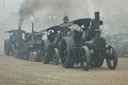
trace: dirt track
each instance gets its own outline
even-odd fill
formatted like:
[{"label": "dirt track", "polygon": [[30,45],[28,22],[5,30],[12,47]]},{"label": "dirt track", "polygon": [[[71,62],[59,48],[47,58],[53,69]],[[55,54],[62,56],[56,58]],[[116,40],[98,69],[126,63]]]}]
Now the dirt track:
[{"label": "dirt track", "polygon": [[0,85],[128,85],[128,58],[123,58],[119,59],[119,64],[117,69],[115,70],[109,70],[106,65],[106,64],[101,68],[92,68],[88,71],[83,71],[78,67],[73,68],[75,69],[66,69],[61,67],[61,65],[57,66],[53,65],[45,65],[41,63],[40,62],[36,63],[31,62],[15,58],[16,57],[6,56],[2,56],[1,54],[0,59]]}]

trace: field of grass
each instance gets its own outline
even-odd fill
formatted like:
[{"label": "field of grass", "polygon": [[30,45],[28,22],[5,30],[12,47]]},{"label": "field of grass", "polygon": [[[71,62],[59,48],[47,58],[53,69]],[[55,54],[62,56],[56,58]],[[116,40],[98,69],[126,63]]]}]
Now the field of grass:
[{"label": "field of grass", "polygon": [[106,65],[106,63],[105,62],[102,68],[92,68],[88,71],[85,71],[81,70],[79,66],[74,67],[76,68],[70,69],[66,69],[61,66],[62,65],[57,66],[50,64],[51,65],[46,65],[40,62],[31,62],[23,60],[10,56],[6,56],[0,55],[0,85],[128,85],[128,58],[120,58],[119,61],[118,68],[115,70],[109,70]]}]

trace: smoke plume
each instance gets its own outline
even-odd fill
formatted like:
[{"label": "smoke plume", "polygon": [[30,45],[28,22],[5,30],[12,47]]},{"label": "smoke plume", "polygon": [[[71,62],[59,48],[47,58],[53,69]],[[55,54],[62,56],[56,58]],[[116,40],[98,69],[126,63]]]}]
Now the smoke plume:
[{"label": "smoke plume", "polygon": [[86,11],[87,11],[87,5],[85,0],[78,0],[80,1],[76,0],[24,0],[24,2],[23,2],[20,10],[19,11],[20,18],[19,21],[19,26],[21,26],[23,24],[24,20],[30,17],[36,15],[34,14],[40,10],[44,11],[46,12],[47,9],[47,12],[48,13],[43,13],[46,15],[52,14],[58,16],[58,17],[61,16],[61,18],[66,15],[71,17],[80,16],[84,16],[88,15]]},{"label": "smoke plume", "polygon": [[[96,11],[100,11],[102,16],[100,17],[104,20],[104,24],[105,24],[109,25],[107,30],[109,30],[113,32],[115,32],[115,29],[119,29],[126,28],[128,27],[127,23],[128,21],[127,15],[128,17],[128,9],[127,11],[128,5],[127,6],[128,1],[126,0],[24,0],[24,1],[21,6],[21,10],[20,8],[19,13],[20,17],[19,22],[19,26],[21,26],[23,24],[24,20],[36,15],[42,16],[42,15],[47,17],[53,15],[55,15],[58,19],[58,16],[61,20],[63,17],[64,16],[69,16],[71,20],[72,19],[76,19],[81,18],[90,17],[94,16],[94,12]],[[120,32],[120,30],[117,31]],[[42,12],[39,12],[40,11]]]}]

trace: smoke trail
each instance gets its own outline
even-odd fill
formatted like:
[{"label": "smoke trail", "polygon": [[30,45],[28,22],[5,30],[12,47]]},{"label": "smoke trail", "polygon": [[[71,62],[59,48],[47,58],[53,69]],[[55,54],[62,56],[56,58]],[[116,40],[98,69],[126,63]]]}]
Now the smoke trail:
[{"label": "smoke trail", "polygon": [[44,0],[24,0],[24,1],[21,6],[21,10],[20,8],[19,13],[20,17],[19,22],[19,26],[21,26],[23,24],[24,20],[30,17],[30,16],[34,16],[36,13],[37,12],[40,10],[50,10],[46,12],[48,13],[43,13],[46,15],[52,14],[58,16],[58,17],[61,16],[61,17],[66,15],[69,16],[73,17],[84,16],[88,15],[87,11],[87,7],[86,0],[78,0],[80,1],[76,0],[46,0],[48,1]]},{"label": "smoke trail", "polygon": [[[124,25],[127,25],[128,20],[127,15],[128,17],[128,9],[127,11],[128,5],[127,6],[128,1],[126,0],[93,0],[24,0],[24,1],[21,6],[21,9],[19,11],[20,18],[19,21],[19,25],[20,27],[23,23],[25,19],[27,19],[32,16],[38,15],[42,16],[42,15],[46,17],[54,15],[58,18],[62,19],[62,17],[66,15],[70,17],[70,19],[74,19],[86,17],[93,16],[93,12],[96,11],[100,11],[103,17],[101,17],[105,22],[105,24],[109,24],[111,32],[113,30],[111,29],[112,27],[114,32],[116,30],[113,28],[126,28],[128,27]],[[41,11],[39,15],[38,12],[40,11]],[[120,23],[121,22],[123,23]]]},{"label": "smoke trail", "polygon": [[34,10],[39,8],[38,5],[39,7],[38,2],[35,1],[37,0],[24,0],[24,2],[23,2],[20,10],[19,11],[20,18],[19,21],[19,27],[23,24],[24,20],[30,17],[31,16],[33,16],[35,11],[37,10]]}]

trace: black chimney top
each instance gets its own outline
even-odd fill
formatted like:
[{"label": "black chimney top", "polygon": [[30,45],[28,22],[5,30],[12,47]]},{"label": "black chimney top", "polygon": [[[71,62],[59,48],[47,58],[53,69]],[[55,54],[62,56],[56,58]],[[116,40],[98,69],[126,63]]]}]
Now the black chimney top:
[{"label": "black chimney top", "polygon": [[20,25],[18,29],[21,30],[21,26]]},{"label": "black chimney top", "polygon": [[32,21],[32,32],[34,32],[34,23]]},{"label": "black chimney top", "polygon": [[96,20],[100,20],[100,12],[95,12],[95,18]]}]

